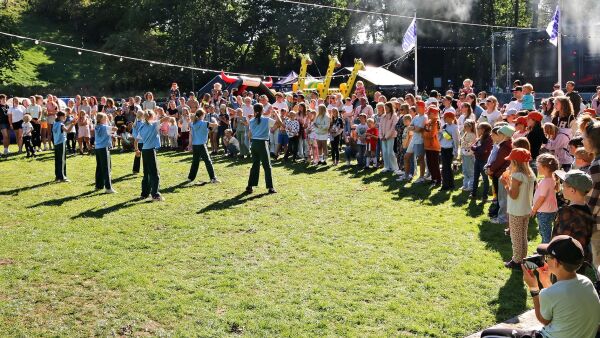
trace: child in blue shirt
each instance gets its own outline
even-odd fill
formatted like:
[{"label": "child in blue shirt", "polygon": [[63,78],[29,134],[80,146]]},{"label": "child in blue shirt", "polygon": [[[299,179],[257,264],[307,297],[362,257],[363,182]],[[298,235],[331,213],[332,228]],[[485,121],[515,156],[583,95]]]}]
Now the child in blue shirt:
[{"label": "child in blue shirt", "polygon": [[97,163],[95,177],[95,187],[97,191],[105,187],[105,193],[110,194],[116,193],[116,191],[112,189],[111,180],[111,169],[110,146],[112,142],[112,133],[118,129],[109,125],[107,115],[103,113],[97,113],[97,123],[94,130],[95,132],[95,154]]},{"label": "child in blue shirt", "polygon": [[144,177],[143,175],[141,198],[146,199],[150,198],[154,201],[164,201],[164,199],[159,192],[159,187],[160,177],[156,157],[156,152],[160,147],[160,139],[159,135],[161,123],[168,122],[170,117],[166,116],[159,120],[156,120],[155,113],[148,110],[144,115],[144,122],[140,125],[138,133],[143,145],[142,150],[136,150],[137,154],[142,156],[143,168]]},{"label": "child in blue shirt", "polygon": [[54,146],[55,162],[55,172],[56,182],[71,182],[66,176],[66,134],[72,130],[76,124],[76,120],[74,120],[67,126],[64,125],[66,114],[60,110],[57,114],[56,120],[52,127],[52,133]]},{"label": "child in blue shirt", "polygon": [[534,111],[535,109],[535,100],[533,94],[533,88],[532,84],[528,83],[523,86],[522,109],[525,110],[530,111]]}]

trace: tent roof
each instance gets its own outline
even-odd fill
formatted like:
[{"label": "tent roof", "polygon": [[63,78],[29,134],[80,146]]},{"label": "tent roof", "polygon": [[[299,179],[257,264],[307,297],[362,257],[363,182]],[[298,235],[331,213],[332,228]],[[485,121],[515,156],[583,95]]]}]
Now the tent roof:
[{"label": "tent roof", "polygon": [[[359,77],[377,86],[412,86],[415,84],[413,82],[394,73],[386,69],[379,67],[365,66],[365,70],[358,71],[358,77]],[[345,67],[346,71],[352,72],[353,67]]]},{"label": "tent roof", "polygon": [[[276,85],[281,85],[279,86],[285,85],[289,85],[297,81],[298,79],[298,75],[295,71],[291,71],[286,77],[279,81],[273,84]],[[310,81],[314,79],[311,75],[307,73],[306,78],[307,81]]]}]

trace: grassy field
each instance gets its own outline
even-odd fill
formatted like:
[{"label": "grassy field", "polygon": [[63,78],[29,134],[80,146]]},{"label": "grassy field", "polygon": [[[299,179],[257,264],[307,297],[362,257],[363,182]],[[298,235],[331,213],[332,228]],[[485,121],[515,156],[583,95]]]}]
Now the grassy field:
[{"label": "grassy field", "polygon": [[[139,201],[141,176],[131,174],[132,154],[113,154],[113,180],[117,195],[105,195],[93,191],[94,158],[88,155],[67,158],[69,184],[53,184],[53,156],[47,152],[34,161],[19,155],[0,160],[0,289],[0,336],[174,335],[221,336],[231,335],[266,336],[411,336],[460,337],[522,312],[528,305],[521,273],[505,269],[501,264],[511,256],[510,239],[503,235],[503,227],[486,222],[484,206],[470,202],[465,193],[432,191],[422,186],[402,185],[387,173],[355,171],[354,167],[314,168],[302,164],[288,165],[274,164],[275,185],[280,194],[266,196],[261,175],[261,186],[251,195],[240,194],[246,186],[249,163],[216,158],[216,171],[222,184],[183,186],[190,163],[189,153],[161,152],[161,190],[167,201],[160,203]],[[535,230],[530,226],[531,249],[540,241]],[[201,163],[200,179],[208,179]]]}]

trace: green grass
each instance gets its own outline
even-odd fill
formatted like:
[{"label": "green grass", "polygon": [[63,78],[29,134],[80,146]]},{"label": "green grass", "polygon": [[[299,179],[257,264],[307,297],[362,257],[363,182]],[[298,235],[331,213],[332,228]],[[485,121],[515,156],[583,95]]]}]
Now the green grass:
[{"label": "green grass", "polygon": [[[403,186],[387,173],[356,171],[352,167],[320,168],[274,163],[275,195],[266,195],[261,175],[261,186],[250,196],[240,194],[246,186],[249,162],[233,162],[217,156],[215,168],[222,184],[187,187],[182,185],[190,165],[189,153],[162,152],[159,157],[164,204],[138,201],[141,177],[130,174],[133,154],[113,154],[113,180],[117,195],[105,195],[93,191],[94,157],[68,157],[69,184],[54,184],[53,157],[49,152],[33,161],[17,155],[0,161],[0,263],[0,332],[7,336],[173,335],[222,336],[243,334],[250,336],[411,336],[460,337],[522,312],[528,305],[521,273],[508,271],[501,264],[511,256],[510,239],[503,235],[503,227],[485,221],[483,205],[470,203],[465,193],[445,193],[419,186]],[[531,249],[539,242],[536,231],[530,227]],[[200,179],[208,179],[201,163]]]}]

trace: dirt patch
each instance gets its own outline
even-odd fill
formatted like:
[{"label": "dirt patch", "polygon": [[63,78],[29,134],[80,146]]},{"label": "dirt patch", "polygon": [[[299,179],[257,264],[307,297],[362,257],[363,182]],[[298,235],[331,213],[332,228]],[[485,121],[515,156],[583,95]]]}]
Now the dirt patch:
[{"label": "dirt patch", "polygon": [[14,264],[14,260],[7,258],[0,258],[0,266],[9,265],[10,265]]}]

